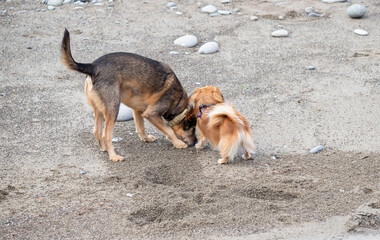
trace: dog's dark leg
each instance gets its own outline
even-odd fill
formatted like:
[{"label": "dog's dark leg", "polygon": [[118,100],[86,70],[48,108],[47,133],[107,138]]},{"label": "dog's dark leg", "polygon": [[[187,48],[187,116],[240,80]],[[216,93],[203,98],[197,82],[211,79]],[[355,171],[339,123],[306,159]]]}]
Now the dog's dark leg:
[{"label": "dog's dark leg", "polygon": [[173,130],[164,123],[164,121],[161,116],[144,116],[144,113],[143,116],[144,117],[150,121],[153,125],[168,137],[168,138],[173,144],[176,148],[187,148],[187,144],[179,139],[178,139]]},{"label": "dog's dark leg", "polygon": [[155,137],[151,135],[147,135],[145,131],[144,122],[144,120],[142,116],[142,112],[141,112],[134,110],[133,109],[133,114],[136,130],[138,132],[140,139],[146,142],[151,142],[155,141]]}]

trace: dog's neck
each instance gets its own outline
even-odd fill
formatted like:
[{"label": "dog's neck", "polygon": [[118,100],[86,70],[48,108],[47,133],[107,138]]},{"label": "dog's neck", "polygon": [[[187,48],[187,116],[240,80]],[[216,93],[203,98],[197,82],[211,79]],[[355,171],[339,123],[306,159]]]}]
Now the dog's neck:
[{"label": "dog's neck", "polygon": [[187,105],[187,106],[182,112],[177,115],[173,115],[174,117],[169,120],[170,119],[165,118],[165,115],[164,118],[168,121],[168,125],[171,127],[172,127],[178,124],[185,118],[186,118],[187,114],[191,111],[192,107],[189,105]]}]

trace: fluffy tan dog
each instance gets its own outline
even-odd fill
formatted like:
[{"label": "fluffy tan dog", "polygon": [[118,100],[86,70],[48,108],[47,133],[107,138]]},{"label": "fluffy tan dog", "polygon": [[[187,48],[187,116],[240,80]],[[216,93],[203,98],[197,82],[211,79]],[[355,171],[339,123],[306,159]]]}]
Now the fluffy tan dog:
[{"label": "fluffy tan dog", "polygon": [[212,86],[208,86],[201,88],[196,88],[190,99],[190,104],[194,104],[194,113],[197,117],[197,121],[198,141],[195,148],[203,149],[207,139],[214,148],[219,150],[222,158],[218,160],[218,163],[222,164],[235,157],[240,147],[244,150],[243,158],[247,159],[251,158],[251,153],[254,153],[255,145],[252,136],[249,123],[246,118],[245,118],[237,112],[234,109],[230,104],[226,104],[220,91],[218,88]]}]

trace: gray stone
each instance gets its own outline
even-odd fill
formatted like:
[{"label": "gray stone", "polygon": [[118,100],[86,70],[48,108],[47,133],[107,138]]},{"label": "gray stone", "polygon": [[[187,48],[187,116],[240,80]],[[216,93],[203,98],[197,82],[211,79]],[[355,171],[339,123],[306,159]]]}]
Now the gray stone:
[{"label": "gray stone", "polygon": [[310,150],[310,153],[313,154],[318,153],[318,152],[323,150],[323,146],[322,145],[318,145],[320,146],[317,146]]},{"label": "gray stone", "polygon": [[363,6],[359,4],[354,4],[349,7],[348,7],[346,12],[349,17],[354,18],[360,18],[364,16],[366,12],[366,8]]}]

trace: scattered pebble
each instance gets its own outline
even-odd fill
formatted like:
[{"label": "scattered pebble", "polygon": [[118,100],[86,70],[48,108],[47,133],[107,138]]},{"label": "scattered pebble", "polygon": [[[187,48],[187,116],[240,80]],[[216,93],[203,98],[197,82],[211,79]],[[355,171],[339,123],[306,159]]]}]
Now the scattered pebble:
[{"label": "scattered pebble", "polygon": [[217,12],[213,12],[215,13],[210,13],[210,17],[222,16],[221,15],[221,14]]},{"label": "scattered pebble", "polygon": [[363,6],[359,4],[354,4],[349,7],[348,7],[346,12],[349,17],[354,18],[360,18],[364,16],[366,12],[366,8]]},{"label": "scattered pebble", "polygon": [[312,13],[309,13],[308,17],[323,17],[326,15],[324,14],[319,14],[314,12],[310,12]]},{"label": "scattered pebble", "polygon": [[117,121],[128,121],[132,119],[133,119],[133,114],[132,109],[128,107],[122,103],[121,103],[119,108],[119,112],[117,117]]},{"label": "scattered pebble", "polygon": [[53,6],[48,6],[48,8],[47,6],[48,10],[54,10],[56,8]]},{"label": "scattered pebble", "polygon": [[283,20],[284,17],[283,16],[279,16],[279,19],[282,20]]},{"label": "scattered pebble", "polygon": [[61,6],[63,4],[63,0],[48,0],[47,2],[48,6],[52,6],[56,7],[57,6]]},{"label": "scattered pebble", "polygon": [[279,29],[281,30],[277,30],[271,33],[271,36],[274,37],[288,37],[289,35],[288,31],[283,29]]},{"label": "scattered pebble", "polygon": [[18,11],[18,13],[24,13],[28,11],[26,10],[22,10]]},{"label": "scattered pebble", "polygon": [[222,15],[229,15],[233,13],[231,11],[223,10],[218,10],[218,14],[219,13]]},{"label": "scattered pebble", "polygon": [[346,2],[349,0],[322,0],[322,2],[327,3],[337,3],[342,2]]},{"label": "scattered pebble", "polygon": [[116,138],[112,138],[112,142],[118,142],[123,140],[123,138],[119,137],[114,137]]},{"label": "scattered pebble", "polygon": [[178,11],[175,13],[178,15],[183,15],[183,13]]},{"label": "scattered pebble", "polygon": [[340,189],[340,192],[343,193],[346,191],[344,189]]},{"label": "scattered pebble", "polygon": [[236,8],[232,11],[237,12],[241,11],[240,10],[239,8]]},{"label": "scattered pebble", "polygon": [[314,154],[322,150],[323,150],[323,146],[319,145],[320,146],[317,146],[310,150],[310,153],[313,154]]},{"label": "scattered pebble", "polygon": [[317,68],[314,66],[308,66],[307,69],[310,70],[315,70]]},{"label": "scattered pebble", "polygon": [[219,50],[219,46],[218,43],[214,42],[208,42],[206,43],[199,48],[198,53],[203,54],[211,54],[217,52]]},{"label": "scattered pebble", "polygon": [[74,2],[74,0],[64,0],[63,3],[64,4],[70,4]]},{"label": "scattered pebble", "polygon": [[166,6],[168,8],[176,7],[176,3],[172,2],[168,2]]},{"label": "scattered pebble", "polygon": [[169,54],[174,55],[178,55],[180,53],[177,51],[170,51]]},{"label": "scattered pebble", "polygon": [[32,49],[32,47],[28,46],[27,49]]},{"label": "scattered pebble", "polygon": [[250,20],[255,21],[259,20],[258,19],[258,17],[256,16],[252,16],[251,15]]},{"label": "scattered pebble", "polygon": [[79,172],[80,176],[81,175],[85,174],[85,171],[81,170]]},{"label": "scattered pebble", "polygon": [[354,32],[355,33],[361,36],[367,36],[368,34],[368,32],[362,29],[355,29]]},{"label": "scattered pebble", "polygon": [[311,13],[313,9],[313,7],[308,7],[306,8],[305,9],[306,14],[307,13]]},{"label": "scattered pebble", "polygon": [[231,3],[231,0],[221,0],[222,5],[223,4],[226,4]]},{"label": "scattered pebble", "polygon": [[274,160],[278,159],[278,156],[277,155],[273,155],[272,158]]},{"label": "scattered pebble", "polygon": [[201,9],[201,12],[212,13],[216,12],[217,10],[218,9],[214,6],[212,5],[208,5],[204,7]]},{"label": "scattered pebble", "polygon": [[195,85],[200,85],[202,83],[198,82],[195,82]]},{"label": "scattered pebble", "polygon": [[0,94],[1,96],[5,97],[7,94],[3,92],[3,93]]},{"label": "scattered pebble", "polygon": [[127,193],[126,196],[131,197],[134,195],[130,193]]},{"label": "scattered pebble", "polygon": [[196,37],[192,35],[186,35],[176,39],[174,42],[175,45],[178,45],[189,48],[192,47],[194,47],[198,42],[197,37]]}]

